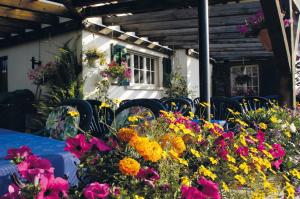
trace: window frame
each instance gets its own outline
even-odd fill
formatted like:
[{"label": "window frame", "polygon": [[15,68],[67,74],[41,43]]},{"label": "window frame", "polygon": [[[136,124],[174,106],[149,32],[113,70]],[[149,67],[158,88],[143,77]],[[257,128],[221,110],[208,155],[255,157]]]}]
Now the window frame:
[{"label": "window frame", "polygon": [[[159,57],[147,54],[134,51],[130,50],[128,50],[128,53],[130,58],[130,62],[128,62],[129,67],[130,67],[132,72],[131,77],[130,85],[133,86],[148,86],[157,87],[158,83],[159,69],[158,64],[159,66]],[[135,69],[140,70],[143,75],[143,82],[136,82],[135,79]],[[135,62],[134,57],[137,56],[138,56],[138,61],[140,66],[140,57],[142,57],[143,63],[143,68],[142,70],[139,66],[138,69],[135,66]],[[150,70],[147,69],[147,59],[150,59]],[[147,77],[147,72],[150,72],[150,83],[147,83],[148,78]],[[153,60],[153,69],[155,70],[151,70],[151,60]],[[154,80],[152,84],[152,79],[154,76]],[[140,73],[139,76],[139,81],[141,81],[140,77]]]}]

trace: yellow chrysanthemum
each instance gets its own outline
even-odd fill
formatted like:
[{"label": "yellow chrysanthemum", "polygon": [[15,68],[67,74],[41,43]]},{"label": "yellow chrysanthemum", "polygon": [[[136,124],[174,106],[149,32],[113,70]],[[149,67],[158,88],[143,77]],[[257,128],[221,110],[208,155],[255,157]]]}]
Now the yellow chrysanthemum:
[{"label": "yellow chrysanthemum", "polygon": [[125,158],[121,160],[120,159],[119,165],[119,169],[123,174],[127,175],[136,176],[140,169],[140,164],[135,160],[131,158]]},{"label": "yellow chrysanthemum", "polygon": [[143,156],[144,159],[152,162],[156,162],[160,160],[162,157],[163,151],[161,147],[158,142],[153,141],[151,142],[150,142],[148,146],[149,146],[149,147],[147,151],[148,154]]},{"label": "yellow chrysanthemum", "polygon": [[187,186],[191,186],[191,181],[187,176],[183,176],[181,179],[181,184]]},{"label": "yellow chrysanthemum", "polygon": [[133,123],[138,122],[139,118],[136,116],[129,116],[128,119],[129,122]]},{"label": "yellow chrysanthemum", "polygon": [[68,113],[66,113],[72,117],[76,117],[79,116],[79,112],[77,111],[68,111]]},{"label": "yellow chrysanthemum", "polygon": [[235,175],[234,178],[242,185],[246,184],[246,181],[244,177],[240,175]]},{"label": "yellow chrysanthemum", "polygon": [[274,116],[273,115],[270,119],[271,122],[274,123],[278,123],[278,119]]},{"label": "yellow chrysanthemum", "polygon": [[138,195],[134,195],[134,199],[144,199],[144,197]]},{"label": "yellow chrysanthemum", "polygon": [[133,137],[137,137],[138,135],[138,134],[134,129],[128,128],[122,128],[118,131],[117,138],[120,140],[124,142],[129,142]]},{"label": "yellow chrysanthemum", "polygon": [[292,176],[297,177],[299,180],[300,178],[300,172],[296,169],[292,169],[290,172]]},{"label": "yellow chrysanthemum", "polygon": [[250,169],[248,165],[244,162],[245,163],[240,164],[239,167],[240,169],[244,171],[245,174],[248,174]]},{"label": "yellow chrysanthemum", "polygon": [[201,157],[201,153],[194,149],[190,149],[191,152],[195,157],[200,158]]},{"label": "yellow chrysanthemum", "polygon": [[222,182],[222,187],[225,192],[229,192],[229,188],[225,182]]},{"label": "yellow chrysanthemum", "polygon": [[216,158],[210,157],[209,159],[212,164],[214,165],[218,163],[218,160],[214,159]]},{"label": "yellow chrysanthemum", "polygon": [[200,176],[201,175],[203,175],[209,177],[213,180],[215,180],[217,177],[217,175],[212,172],[208,169],[202,165],[201,166],[199,169]]},{"label": "yellow chrysanthemum", "polygon": [[288,182],[286,182],[286,184],[285,189],[288,194],[287,198],[290,199],[288,198],[294,199],[295,197],[295,189],[293,185],[292,185]]},{"label": "yellow chrysanthemum", "polygon": [[100,106],[99,107],[100,109],[105,108],[110,108],[110,105],[105,102],[102,102]]},{"label": "yellow chrysanthemum", "polygon": [[236,162],[235,158],[229,155],[226,156],[229,162],[236,163]]}]

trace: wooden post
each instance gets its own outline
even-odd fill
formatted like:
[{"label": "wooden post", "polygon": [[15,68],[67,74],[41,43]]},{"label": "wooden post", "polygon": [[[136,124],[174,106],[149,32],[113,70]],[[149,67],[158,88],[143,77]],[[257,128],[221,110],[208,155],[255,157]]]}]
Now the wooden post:
[{"label": "wooden post", "polygon": [[[211,77],[210,64],[209,59],[210,61],[209,50],[209,23],[208,4],[208,0],[199,0],[198,14],[199,22],[199,64],[200,70],[199,68],[200,86],[200,96],[201,102],[205,102],[209,104],[210,106],[211,90]],[[210,107],[206,107],[205,115],[205,119],[210,120],[210,116],[211,116],[210,112]]]},{"label": "wooden post", "polygon": [[[279,92],[281,96],[281,105],[286,105],[291,108],[295,108],[296,105],[294,75],[295,62],[293,59],[295,53],[294,46],[294,42],[293,28],[289,31],[286,32],[283,21],[281,9],[280,2],[279,0],[260,0],[263,9],[268,30],[272,42],[272,46],[276,62],[281,74]],[[292,7],[288,6],[288,12],[287,14],[293,16]],[[291,0],[287,0],[290,1],[289,5],[291,5]]]}]

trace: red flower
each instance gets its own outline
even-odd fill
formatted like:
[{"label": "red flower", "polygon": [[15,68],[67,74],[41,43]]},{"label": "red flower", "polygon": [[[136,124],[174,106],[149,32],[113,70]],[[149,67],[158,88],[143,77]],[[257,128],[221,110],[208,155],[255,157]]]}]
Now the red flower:
[{"label": "red flower", "polygon": [[54,178],[49,179],[47,178],[42,177],[40,181],[40,186],[41,190],[38,194],[36,198],[37,199],[57,199],[66,198],[68,197],[68,193],[69,187],[67,180],[60,178],[59,177],[54,179]]},{"label": "red flower", "polygon": [[113,149],[103,141],[95,137],[93,137],[90,141],[90,143],[94,146],[96,146],[98,150],[102,152],[110,151]]},{"label": "red flower", "polygon": [[68,151],[74,155],[75,157],[79,158],[85,153],[90,150],[92,145],[86,141],[86,137],[82,134],[78,134],[73,138],[68,138],[66,141],[66,148],[65,146],[64,150]]},{"label": "red flower", "polygon": [[4,159],[13,160],[17,163],[19,163],[24,160],[29,156],[32,155],[32,152],[30,148],[26,146],[21,146],[20,148],[16,148],[10,149],[8,150],[7,155]]},{"label": "red flower", "polygon": [[110,194],[109,185],[105,183],[106,184],[101,184],[97,182],[95,182],[88,185],[84,188],[83,193],[84,197],[88,199],[101,199],[108,198],[106,197]]},{"label": "red flower", "polygon": [[34,155],[31,155],[24,161],[17,165],[18,170],[22,177],[31,182],[32,182],[36,179],[34,178],[40,178],[43,176],[49,179],[53,177],[54,169],[51,164],[49,160],[45,159],[43,159]]}]

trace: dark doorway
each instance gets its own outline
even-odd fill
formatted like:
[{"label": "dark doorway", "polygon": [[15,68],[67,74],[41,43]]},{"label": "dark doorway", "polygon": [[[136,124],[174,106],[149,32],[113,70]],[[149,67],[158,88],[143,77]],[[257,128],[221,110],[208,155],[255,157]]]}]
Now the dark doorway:
[{"label": "dark doorway", "polygon": [[8,90],[8,80],[7,65],[7,61],[8,57],[6,56],[2,56],[4,57],[0,57],[0,93],[3,92],[7,92]]}]

